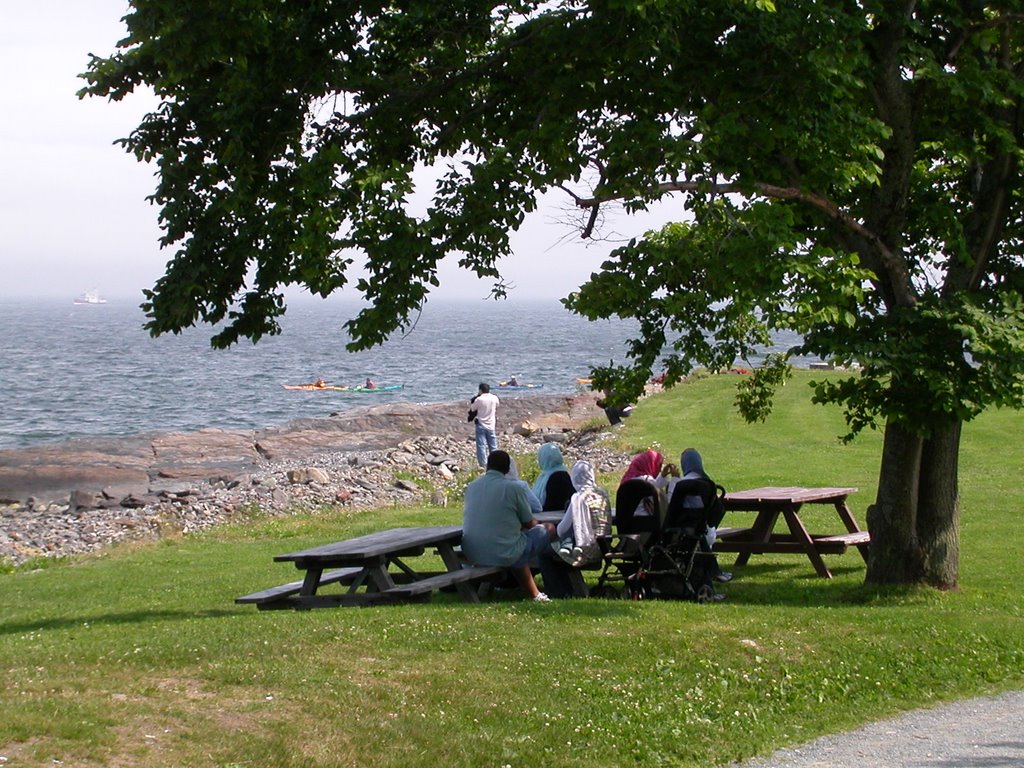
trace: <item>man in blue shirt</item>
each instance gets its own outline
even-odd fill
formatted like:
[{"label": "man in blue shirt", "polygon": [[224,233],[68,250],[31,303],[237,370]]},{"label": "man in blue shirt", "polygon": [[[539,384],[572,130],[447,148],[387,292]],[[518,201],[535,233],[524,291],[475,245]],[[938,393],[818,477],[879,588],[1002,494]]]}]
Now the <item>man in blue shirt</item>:
[{"label": "man in blue shirt", "polygon": [[507,452],[496,450],[487,456],[485,473],[466,487],[464,508],[462,549],[469,561],[477,565],[501,566],[510,568],[523,588],[534,601],[547,602],[549,598],[537,588],[530,565],[556,538],[554,525],[540,523],[533,516],[525,488],[507,477],[511,464],[511,458]]}]

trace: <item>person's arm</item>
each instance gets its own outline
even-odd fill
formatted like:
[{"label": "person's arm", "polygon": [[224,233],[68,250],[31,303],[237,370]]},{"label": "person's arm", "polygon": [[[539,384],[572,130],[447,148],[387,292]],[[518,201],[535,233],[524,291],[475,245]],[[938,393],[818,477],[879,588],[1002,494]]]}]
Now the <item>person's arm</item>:
[{"label": "person's arm", "polygon": [[511,496],[511,502],[523,530],[533,527],[540,523],[535,518],[528,499],[526,488],[518,482],[510,482],[509,485]]},{"label": "person's arm", "polygon": [[532,514],[535,515],[543,511],[543,506],[536,494],[533,491],[525,480],[520,480],[516,483],[524,489],[530,509]]}]

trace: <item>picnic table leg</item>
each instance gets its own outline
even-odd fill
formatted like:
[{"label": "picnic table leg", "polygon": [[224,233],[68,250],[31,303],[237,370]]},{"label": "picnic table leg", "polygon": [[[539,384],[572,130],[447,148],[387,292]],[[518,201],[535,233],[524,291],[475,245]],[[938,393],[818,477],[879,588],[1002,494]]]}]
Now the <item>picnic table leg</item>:
[{"label": "picnic table leg", "polygon": [[[856,533],[861,531],[852,513],[847,504],[845,499],[835,502],[835,507],[840,517],[847,529],[848,533]],[[868,543],[856,545],[865,563],[867,563],[869,554],[868,551],[869,545]]]},{"label": "picnic table leg", "polygon": [[[762,509],[758,513],[750,533],[750,541],[768,544],[770,540],[771,535],[777,520],[779,512],[775,510]],[[740,567],[745,566],[749,560],[751,552],[742,552],[738,554],[735,562],[735,566]]]},{"label": "picnic table leg", "polygon": [[[460,570],[463,566],[462,562],[451,543],[443,542],[438,544],[436,549],[446,568],[450,572]],[[460,596],[464,601],[472,603],[480,603],[480,598],[478,590],[473,584],[463,582],[456,584],[456,588]]]},{"label": "picnic table leg", "polygon": [[797,514],[798,506],[785,509],[783,513],[793,537],[803,546],[818,575],[824,578],[832,578],[832,575],[825,564],[813,540]]},{"label": "picnic table leg", "polygon": [[316,594],[323,571],[323,567],[312,567],[306,570],[299,593],[300,596],[310,596]]},{"label": "picnic table leg", "polygon": [[382,556],[378,558],[376,562],[367,565],[367,572],[374,588],[378,591],[384,591],[396,586],[388,570],[388,559]]}]

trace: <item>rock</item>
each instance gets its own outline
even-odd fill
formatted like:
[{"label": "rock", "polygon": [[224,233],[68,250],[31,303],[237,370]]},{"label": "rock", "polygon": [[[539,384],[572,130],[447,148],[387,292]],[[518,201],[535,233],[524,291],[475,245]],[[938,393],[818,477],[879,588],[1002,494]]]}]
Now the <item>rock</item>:
[{"label": "rock", "polygon": [[427,463],[435,466],[442,465],[457,465],[459,460],[455,457],[451,455],[431,455],[427,457]]},{"label": "rock", "polygon": [[403,479],[395,480],[394,486],[400,489],[413,492],[416,492],[420,490],[419,486],[415,483],[411,481]]},{"label": "rock", "polygon": [[529,421],[524,421],[516,426],[513,431],[514,434],[529,437],[538,431],[539,427],[535,424]]},{"label": "rock", "polygon": [[330,482],[330,475],[325,471],[316,467],[306,467],[306,468],[290,470],[287,473],[287,477],[290,482],[294,484],[298,484],[315,483],[326,484]]},{"label": "rock", "polygon": [[419,458],[416,454],[403,451],[396,451],[391,453],[389,457],[394,463],[406,465],[419,462]]},{"label": "rock", "polygon": [[70,496],[69,506],[72,510],[96,508],[98,499],[97,494],[81,490],[74,490]]}]

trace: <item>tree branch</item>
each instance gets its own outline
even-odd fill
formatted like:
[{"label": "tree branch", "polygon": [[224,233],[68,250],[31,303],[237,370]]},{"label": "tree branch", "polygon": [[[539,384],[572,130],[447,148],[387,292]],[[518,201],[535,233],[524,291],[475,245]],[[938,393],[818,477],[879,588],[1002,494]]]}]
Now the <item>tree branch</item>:
[{"label": "tree branch", "polygon": [[[652,190],[660,193],[683,192],[709,192],[713,194],[749,194],[751,189],[766,197],[785,200],[792,200],[806,205],[822,213],[848,231],[867,242],[878,256],[882,264],[894,278],[892,282],[901,306],[911,306],[917,302],[910,289],[910,278],[903,260],[886,245],[878,235],[850,216],[839,209],[837,205],[827,198],[795,188],[757,182],[748,186],[733,183],[713,184],[709,185],[705,182],[687,181],[670,181],[660,183]],[[578,207],[595,209],[610,198],[582,198],[573,194]]]}]

